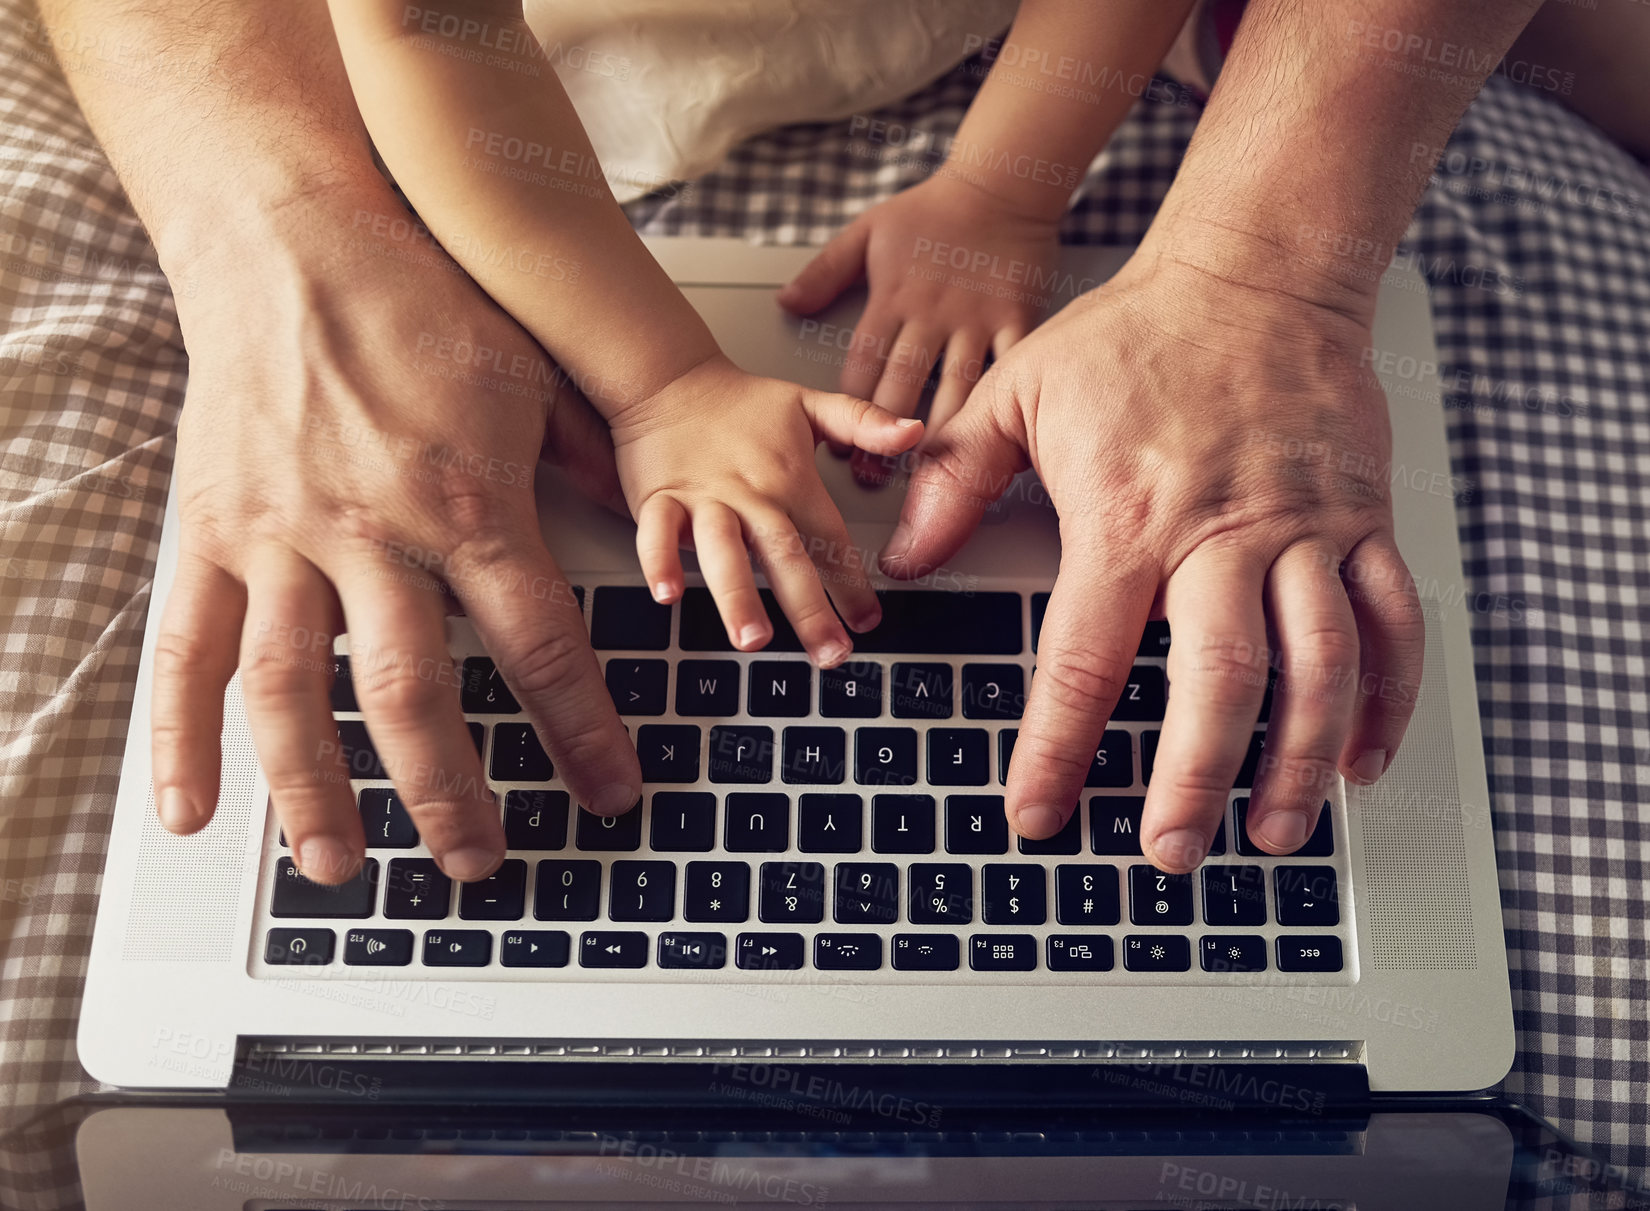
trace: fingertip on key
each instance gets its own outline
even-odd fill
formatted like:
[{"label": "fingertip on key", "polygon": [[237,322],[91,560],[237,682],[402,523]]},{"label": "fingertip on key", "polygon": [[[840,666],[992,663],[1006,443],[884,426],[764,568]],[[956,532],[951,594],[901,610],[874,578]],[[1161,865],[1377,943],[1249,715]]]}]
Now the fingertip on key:
[{"label": "fingertip on key", "polygon": [[503,861],[504,853],[478,847],[467,847],[448,852],[440,856],[439,863],[444,873],[458,882],[472,882],[485,878],[496,870]]},{"label": "fingertip on key", "polygon": [[1179,829],[1160,834],[1152,844],[1152,852],[1154,859],[1160,866],[1172,868],[1176,871],[1191,870],[1200,864],[1207,852],[1207,840],[1201,833],[1190,829]]},{"label": "fingertip on key", "polygon": [[1274,850],[1285,852],[1293,852],[1303,844],[1308,833],[1306,815],[1298,811],[1289,810],[1271,813],[1258,826],[1259,839]]},{"label": "fingertip on key", "polygon": [[361,865],[362,857],[339,839],[325,836],[316,836],[304,840],[297,849],[298,867],[303,876],[312,882],[328,885],[341,884],[356,874]]},{"label": "fingertip on key", "polygon": [[638,804],[641,798],[640,788],[623,783],[615,783],[602,788],[592,797],[589,806],[592,813],[601,816],[613,816],[622,815]]},{"label": "fingertip on key", "polygon": [[1021,810],[1014,819],[1013,826],[1018,834],[1030,840],[1043,840],[1054,836],[1065,824],[1059,812],[1051,806],[1043,805],[1032,805]]}]

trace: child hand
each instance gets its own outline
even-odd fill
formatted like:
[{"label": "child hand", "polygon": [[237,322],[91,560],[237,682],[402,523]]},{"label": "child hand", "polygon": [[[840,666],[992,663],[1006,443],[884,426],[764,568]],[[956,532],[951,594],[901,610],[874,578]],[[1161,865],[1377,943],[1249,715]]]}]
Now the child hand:
[{"label": "child hand", "polygon": [[[778,302],[793,314],[806,315],[822,309],[863,276],[870,291],[841,375],[841,389],[901,416],[913,416],[932,366],[945,355],[926,430],[932,436],[960,409],[990,356],[1000,357],[1027,333],[1050,308],[1058,286],[1058,223],[1020,215],[960,175],[965,169],[942,169],[940,173],[869,210],[844,229],[779,293]],[[874,461],[861,452],[853,461],[856,478],[873,481],[881,477]]]},{"label": "child hand", "polygon": [[638,556],[656,601],[676,601],[685,588],[678,549],[685,543],[697,551],[700,567],[735,648],[756,651],[772,638],[773,629],[756,588],[747,552],[754,556],[812,661],[823,668],[840,664],[853,648],[831,601],[855,631],[869,630],[880,620],[880,606],[866,575],[874,554],[857,550],[814,465],[814,451],[823,438],[889,457],[907,450],[921,438],[921,422],[894,416],[862,400],[811,390],[788,382],[745,374],[718,353],[613,419],[613,440],[621,484],[638,526]]}]

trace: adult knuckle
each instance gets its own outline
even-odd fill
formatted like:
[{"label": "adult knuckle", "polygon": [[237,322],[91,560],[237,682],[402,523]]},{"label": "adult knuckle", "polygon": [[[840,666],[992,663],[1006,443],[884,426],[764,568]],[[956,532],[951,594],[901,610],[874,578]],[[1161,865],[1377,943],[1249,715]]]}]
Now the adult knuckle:
[{"label": "adult knuckle", "polygon": [[580,636],[559,628],[541,634],[510,660],[503,670],[508,682],[527,697],[542,697],[564,688],[583,671],[591,651]]},{"label": "adult knuckle", "polygon": [[1119,697],[1133,664],[1115,653],[1095,648],[1054,650],[1039,658],[1034,683],[1059,706],[1065,709],[1091,708],[1095,703],[1112,703]]},{"label": "adult knuckle", "polygon": [[427,718],[442,706],[451,693],[439,680],[438,671],[443,662],[434,658],[420,662],[407,653],[384,653],[385,658],[374,660],[366,669],[352,671],[358,694],[367,710],[392,720],[420,721]]}]

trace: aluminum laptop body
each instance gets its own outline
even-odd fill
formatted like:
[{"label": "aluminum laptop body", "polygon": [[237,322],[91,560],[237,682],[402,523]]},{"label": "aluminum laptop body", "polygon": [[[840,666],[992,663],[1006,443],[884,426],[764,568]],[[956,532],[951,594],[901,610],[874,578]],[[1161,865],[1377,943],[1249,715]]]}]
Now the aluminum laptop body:
[{"label": "aluminum laptop body", "polygon": [[[1408,739],[1376,788],[1338,788],[1327,813],[1334,849],[1311,863],[1332,870],[1340,896],[1338,922],[1306,932],[1339,952],[1340,970],[1317,974],[1279,971],[1274,953],[1294,931],[1274,919],[1245,930],[1274,958],[1258,973],[1207,970],[1194,953],[1188,971],[1138,971],[1127,947],[1157,933],[1131,916],[1129,871],[1144,859],[1095,854],[1094,813],[1117,806],[1098,791],[1083,792],[1076,854],[956,857],[938,840],[929,856],[891,858],[903,880],[915,863],[1012,864],[1045,868],[1047,921],[1010,930],[974,919],[952,931],[989,958],[995,932],[1020,935],[1032,970],[895,970],[890,959],[901,935],[915,936],[904,912],[857,935],[889,950],[875,970],[826,970],[810,959],[795,969],[663,969],[653,957],[675,931],[763,932],[758,913],[735,925],[624,924],[648,951],[644,966],[617,970],[581,963],[584,933],[620,928],[606,919],[579,922],[446,920],[309,922],[338,939],[329,963],[271,964],[271,931],[294,923],[270,915],[281,850],[235,682],[229,686],[220,807],[204,832],[178,839],[159,827],[151,794],[149,701],[156,625],[173,576],[179,539],[175,497],[169,505],[78,1032],[81,1059],[93,1077],[130,1089],[213,1089],[288,1055],[387,1062],[438,1087],[446,1064],[490,1064],[509,1082],[531,1071],[626,1071],[643,1085],[686,1066],[777,1059],[904,1071],[917,1089],[943,1071],[1003,1076],[1031,1070],[1080,1083],[1094,1099],[1152,1085],[1141,1072],[1171,1069],[1173,1088],[1214,1096],[1239,1087],[1245,1070],[1266,1073],[1273,1102],[1297,1097],[1325,1077],[1350,1076],[1373,1093],[1480,1090],[1499,1082],[1512,1062],[1514,1036],[1468,621],[1454,500],[1425,283],[1412,269],[1393,269],[1383,283],[1369,368],[1380,374],[1391,406],[1394,436],[1393,489],[1399,544],[1419,584],[1427,621],[1426,673]],[[656,240],[650,246],[743,367],[833,390],[859,299],[808,322],[784,316],[771,297],[811,253],[722,240]],[[923,592],[950,594],[965,608],[1017,594],[1018,651],[978,657],[1031,672],[1033,595],[1049,589],[1060,557],[1055,517],[1034,478],[1018,480],[963,552]],[[640,586],[631,526],[589,505],[542,467],[538,493],[551,549],[592,610],[604,586]],[[1060,865],[1113,866],[1123,899],[1117,923],[1085,931],[1062,924],[1053,904]],[[819,460],[857,542],[878,551],[898,516],[898,491],[865,491],[822,449]],[[347,966],[338,957],[370,926],[409,926],[420,953],[401,966]],[[564,931],[575,954],[561,967],[504,966],[502,953],[539,929]],[[493,935],[482,967],[430,966],[448,928]],[[805,715],[773,726],[907,727],[921,739],[947,721],[824,717],[815,694]],[[1072,280],[1103,280],[1126,259],[1125,248],[1068,248]],[[1109,956],[1107,970],[1052,970],[1053,935]],[[728,855],[720,830],[711,853],[670,854],[671,859],[821,860],[797,849],[795,820],[784,852]],[[570,825],[562,857],[611,864],[657,857],[644,830],[634,851],[581,852]],[[664,650],[601,652],[604,662],[632,659],[682,661],[682,620],[674,615]],[[1223,862],[1259,866],[1268,879],[1293,860],[1237,855],[1230,812]],[[1198,886],[1189,946],[1221,945]],[[970,654],[884,653],[874,660],[945,663],[963,677]],[[455,660],[483,655],[463,619],[451,620]],[[1116,723],[1131,762],[1150,723]],[[669,789],[714,794],[720,812],[731,788],[705,779]],[[1000,795],[1000,744],[990,744],[990,780],[973,792]],[[919,781],[900,789],[944,804],[952,789]],[[792,929],[810,944],[837,926],[829,919]],[[428,854],[417,847],[370,853],[385,863]],[[630,727],[684,723],[671,707]],[[774,653],[723,653],[742,670]],[[851,780],[828,790],[877,796]],[[1133,783],[1105,795],[1142,795],[1137,768]],[[867,843],[856,859],[890,862]]]}]

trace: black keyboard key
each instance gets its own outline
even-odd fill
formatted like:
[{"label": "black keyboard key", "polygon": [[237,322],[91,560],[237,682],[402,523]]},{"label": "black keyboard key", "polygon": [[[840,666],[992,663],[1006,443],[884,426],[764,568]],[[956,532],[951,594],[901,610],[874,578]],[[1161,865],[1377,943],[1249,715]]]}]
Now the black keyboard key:
[{"label": "black keyboard key", "polygon": [[1157,730],[1145,730],[1140,733],[1141,763],[1141,779],[1142,783],[1149,786],[1155,761],[1155,756],[1161,733]]},{"label": "black keyboard key", "polygon": [[662,659],[629,660],[615,659],[608,661],[605,671],[606,684],[618,714],[625,716],[657,716],[665,713],[667,702],[668,664]]},{"label": "black keyboard key", "polygon": [[1265,871],[1262,867],[1253,865],[1221,865],[1202,866],[1204,922],[1212,926],[1258,926],[1266,923]]},{"label": "black keyboard key", "polygon": [[1280,972],[1337,972],[1343,969],[1342,945],[1340,938],[1330,935],[1314,936],[1281,936],[1276,939],[1277,963]]},{"label": "black keyboard key", "polygon": [[794,933],[743,933],[738,935],[736,946],[736,965],[743,970],[799,970],[804,966],[805,951],[803,935]]},{"label": "black keyboard key", "polygon": [[870,719],[879,717],[881,710],[883,671],[881,663],[851,660],[845,664],[821,672],[820,715],[831,718],[851,718]]},{"label": "black keyboard key", "polygon": [[1045,923],[1047,912],[1046,869],[1040,865],[1020,864],[987,864],[982,871],[982,919],[986,924],[1037,925]]},{"label": "black keyboard key", "polygon": [[[1300,848],[1287,856],[1291,858],[1322,857],[1333,856],[1334,840],[1331,805],[1325,801],[1319,814],[1318,821],[1313,831]],[[1250,836],[1247,825],[1247,817],[1250,800],[1246,795],[1234,798],[1237,845],[1237,853],[1247,856],[1272,856],[1254,843]]]},{"label": "black keyboard key", "polygon": [[884,614],[877,628],[854,636],[855,650],[863,654],[1020,655],[1024,646],[1020,594],[1012,592],[976,592],[964,594],[928,589],[879,591],[877,595]]},{"label": "black keyboard key", "polygon": [[954,971],[960,966],[960,941],[955,935],[932,933],[894,934],[891,956],[893,969],[903,971]]},{"label": "black keyboard key", "polygon": [[1025,702],[1024,671],[1018,664],[964,664],[961,674],[961,707],[963,716],[968,719],[1013,720],[1021,718]]},{"label": "black keyboard key", "polygon": [[1092,935],[1050,935],[1047,940],[1046,962],[1049,970],[1065,972],[1101,972],[1111,970],[1115,964],[1113,943],[1111,937]]},{"label": "black keyboard key", "polygon": [[750,886],[750,868],[746,863],[735,861],[691,861],[685,867],[683,919],[692,922],[745,922],[749,916]]},{"label": "black keyboard key", "polygon": [[1120,905],[1119,882],[1116,868],[1108,865],[1062,864],[1056,870],[1056,913],[1059,924],[1071,926],[1110,926],[1120,923]]},{"label": "black keyboard key", "polygon": [[493,750],[490,763],[491,776],[495,781],[510,782],[542,782],[550,780],[554,775],[553,763],[543,748],[533,727],[529,724],[511,723],[499,723],[494,728]]},{"label": "black keyboard key", "polygon": [[1065,825],[1051,837],[1043,839],[1030,839],[1022,836],[1017,839],[1019,853],[1026,855],[1075,855],[1081,852],[1081,811],[1079,806],[1074,805]]},{"label": "black keyboard key", "polygon": [[820,923],[824,916],[825,884],[825,869],[822,864],[814,862],[766,862],[761,865],[758,901],[758,919],[768,923]]},{"label": "black keyboard key", "polygon": [[1240,974],[1265,971],[1267,967],[1267,947],[1265,939],[1258,935],[1233,935],[1207,935],[1202,938],[1199,950],[1202,969],[1207,972]]},{"label": "black keyboard key", "polygon": [[953,713],[953,671],[949,664],[900,662],[892,666],[889,689],[891,714],[896,718],[941,719],[950,718]]},{"label": "black keyboard key", "polygon": [[837,785],[846,779],[846,738],[843,729],[835,727],[786,727],[782,733],[781,778],[787,784]]},{"label": "black keyboard key", "polygon": [[669,645],[671,609],[654,601],[648,588],[629,586],[600,586],[595,589],[591,625],[591,644],[597,650],[665,650]]},{"label": "black keyboard key", "polygon": [[[679,646],[683,652],[726,652],[736,650],[728,637],[718,610],[708,589],[700,587],[690,587],[685,590],[681,603]],[[763,650],[770,652],[801,652],[805,650],[770,589],[759,589],[759,595],[773,629],[773,637]]]},{"label": "black keyboard key", "polygon": [[945,813],[945,839],[947,852],[954,854],[982,854],[999,855],[1007,853],[1009,834],[1002,797],[989,795],[951,795],[946,798]]},{"label": "black keyboard key", "polygon": [[484,725],[478,722],[471,721],[466,723],[466,727],[472,741],[478,759],[483,756],[485,731]]},{"label": "black keyboard key", "polygon": [[1090,842],[1092,851],[1097,855],[1112,856],[1143,856],[1140,831],[1144,802],[1144,797],[1095,796],[1090,798]]},{"label": "black keyboard key", "polygon": [[1163,669],[1154,665],[1136,665],[1132,670],[1111,717],[1115,721],[1145,721],[1162,722],[1166,710],[1167,684]]},{"label": "black keyboard key", "polygon": [[790,803],[788,794],[774,792],[745,792],[727,794],[725,802],[726,817],[725,848],[732,852],[782,852],[788,848]]},{"label": "black keyboard key", "polygon": [[586,968],[640,968],[646,966],[649,946],[649,935],[639,931],[587,931],[582,934],[579,949],[579,965]]},{"label": "black keyboard key", "polygon": [[1338,888],[1336,872],[1333,867],[1324,865],[1279,866],[1274,869],[1277,922],[1283,926],[1331,926],[1339,923]]},{"label": "black keyboard key", "polygon": [[619,860],[612,863],[610,869],[610,895],[609,918],[614,921],[669,921],[675,916],[676,865],[668,860]]},{"label": "black keyboard key", "polygon": [[858,783],[871,785],[911,785],[917,781],[917,735],[913,728],[899,728],[864,727],[857,730],[855,737],[855,778]]},{"label": "black keyboard key", "polygon": [[452,899],[452,882],[440,869],[433,859],[422,858],[390,859],[386,873],[383,915],[390,919],[442,920],[450,913]]},{"label": "black keyboard key", "polygon": [[832,933],[815,935],[814,962],[817,969],[824,970],[847,971],[874,971],[882,967],[882,937],[874,933]]},{"label": "black keyboard key", "polygon": [[669,969],[696,969],[703,970],[720,969],[726,965],[728,947],[725,935],[717,932],[663,933],[659,939],[657,961],[659,967]]},{"label": "black keyboard key", "polygon": [[1035,970],[1037,961],[1037,939],[1031,934],[1002,934],[980,935],[971,936],[969,951],[970,967],[975,971],[1016,972]]},{"label": "black keyboard key", "polygon": [[798,807],[798,850],[811,853],[858,853],[862,847],[863,825],[863,802],[860,796],[852,794],[816,793],[800,795]]},{"label": "black keyboard key", "polygon": [[935,851],[935,804],[932,796],[919,794],[876,794],[872,801],[872,848],[875,853],[928,854]]},{"label": "black keyboard key", "polygon": [[461,709],[466,714],[517,714],[522,709],[491,659],[475,657],[464,660],[461,670]]},{"label": "black keyboard key", "polygon": [[1180,926],[1192,924],[1193,919],[1193,890],[1191,874],[1169,874],[1149,865],[1134,865],[1129,868],[1130,914],[1132,922],[1137,925]]},{"label": "black keyboard key", "polygon": [[1190,971],[1190,941],[1185,935],[1127,935],[1123,942],[1124,965],[1128,971],[1154,973],[1181,972]]},{"label": "black keyboard key", "polygon": [[998,735],[999,759],[999,785],[1005,785],[1010,768],[1012,756],[1017,741],[1018,729],[1010,729],[1006,728],[999,731]]},{"label": "black keyboard key", "polygon": [[700,728],[695,725],[671,724],[641,725],[637,730],[636,746],[644,783],[689,783],[698,781],[700,773]]},{"label": "black keyboard key", "polygon": [[933,786],[985,786],[989,779],[989,734],[982,729],[933,728],[927,734],[928,781]]},{"label": "black keyboard key", "polygon": [[652,822],[650,843],[653,850],[663,852],[707,852],[715,846],[716,797],[711,792],[656,792],[651,799]]},{"label": "black keyboard key", "polygon": [[566,846],[570,802],[567,792],[547,790],[510,790],[505,795],[504,824],[507,847],[510,851],[561,850]]},{"label": "black keyboard key", "polygon": [[1256,776],[1260,769],[1264,754],[1264,745],[1266,733],[1261,730],[1252,733],[1245,757],[1234,784],[1234,789],[1249,789],[1253,787]]},{"label": "black keyboard key", "polygon": [[1087,773],[1084,785],[1089,788],[1126,788],[1133,785],[1134,777],[1132,754],[1132,738],[1129,732],[1121,730],[1107,730],[1103,734]]},{"label": "black keyboard key", "polygon": [[267,964],[289,966],[324,966],[332,961],[335,945],[335,935],[332,929],[279,927],[268,930],[264,959]]},{"label": "black keyboard key", "polygon": [[580,851],[632,852],[639,848],[641,839],[643,812],[640,803],[619,816],[598,816],[581,807],[577,812],[576,845]]},{"label": "black keyboard key", "polygon": [[428,931],[424,937],[422,961],[425,966],[459,967],[481,967],[491,962],[492,933],[484,930],[450,930]]},{"label": "black keyboard key", "polygon": [[335,712],[357,712],[359,708],[351,675],[350,659],[347,655],[331,654],[330,659],[333,678],[329,688],[330,708]]},{"label": "black keyboard key", "polygon": [[278,917],[337,918],[366,918],[372,915],[379,874],[378,859],[367,858],[356,876],[343,884],[334,886],[314,883],[302,876],[291,858],[281,857],[277,861],[270,915]]},{"label": "black keyboard key", "polygon": [[503,967],[565,967],[569,961],[570,939],[566,931],[512,930],[502,934],[500,940],[500,962]]},{"label": "black keyboard key", "polygon": [[1032,593],[1030,604],[1031,616],[1032,648],[1033,653],[1037,653],[1040,640],[1040,634],[1051,594],[1046,592]]},{"label": "black keyboard key", "polygon": [[414,848],[419,842],[419,834],[398,795],[392,790],[385,788],[368,788],[361,791],[358,803],[367,848]]},{"label": "black keyboard key", "polygon": [[523,918],[525,907],[527,862],[521,859],[508,858],[500,865],[499,869],[485,879],[461,885],[459,896],[459,917],[464,920],[513,921]]},{"label": "black keyboard key", "polygon": [[361,721],[337,721],[340,753],[347,768],[347,777],[356,780],[382,780],[386,778],[386,773],[368,732],[366,724]]},{"label": "black keyboard key", "polygon": [[711,728],[708,755],[709,781],[720,783],[763,784],[773,781],[774,747],[773,731],[770,727],[754,725],[720,725]]},{"label": "black keyboard key", "polygon": [[898,917],[900,896],[899,868],[891,863],[841,863],[835,869],[834,920],[839,924],[892,924]]},{"label": "black keyboard key", "polygon": [[811,709],[811,671],[808,663],[797,661],[753,661],[748,667],[748,713],[760,717],[806,717]]},{"label": "black keyboard key", "polygon": [[414,941],[412,931],[405,929],[350,929],[345,933],[344,964],[354,966],[407,966],[412,962]]},{"label": "black keyboard key", "polygon": [[1167,657],[1170,642],[1169,623],[1165,620],[1155,620],[1147,622],[1140,641],[1137,654],[1142,657]]},{"label": "black keyboard key", "polygon": [[597,919],[600,901],[601,863],[595,860],[542,860],[537,865],[534,901],[534,915],[536,919],[569,921]]},{"label": "black keyboard key", "polygon": [[969,924],[973,922],[973,868],[966,863],[914,863],[909,868],[908,920],[915,924]]},{"label": "black keyboard key", "polygon": [[686,717],[731,717],[739,713],[740,666],[736,661],[684,659],[677,666],[676,714]]}]

